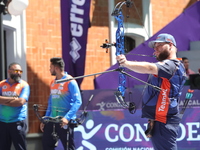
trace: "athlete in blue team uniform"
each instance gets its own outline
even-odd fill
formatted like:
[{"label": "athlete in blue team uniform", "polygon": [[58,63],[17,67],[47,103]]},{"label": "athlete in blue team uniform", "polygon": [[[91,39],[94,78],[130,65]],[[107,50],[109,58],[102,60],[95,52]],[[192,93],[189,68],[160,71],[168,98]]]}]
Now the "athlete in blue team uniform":
[{"label": "athlete in blue team uniform", "polygon": [[[57,140],[61,140],[62,146],[58,149],[69,150],[75,150],[74,139],[74,123],[73,123],[76,118],[76,113],[81,105],[82,101],[80,91],[77,83],[75,80],[71,80],[67,82],[59,83],[55,83],[55,80],[63,79],[72,78],[67,72],[64,72],[64,62],[62,58],[55,57],[50,59],[51,65],[50,64],[50,69],[51,75],[56,76],[56,79],[51,82],[50,87],[50,96],[48,100],[48,108],[45,115],[46,116],[54,117],[59,116],[63,117],[62,120],[62,124],[54,123],[50,122],[46,124],[41,123],[40,127],[43,132],[43,137],[42,141],[44,150],[54,150],[56,147]],[[53,135],[52,137],[52,133],[57,133],[55,134],[59,137],[56,139]],[[66,128],[64,127],[69,126]]]},{"label": "athlete in blue team uniform", "polygon": [[26,131],[27,127],[25,119],[26,119],[27,115],[27,103],[30,93],[30,88],[27,82],[23,81],[21,78],[22,71],[21,66],[17,63],[11,63],[9,66],[8,70],[9,78],[0,82],[0,150],[11,150],[11,146],[12,142],[16,150],[26,150]]},{"label": "athlete in blue team uniform", "polygon": [[178,101],[181,94],[182,89],[186,79],[186,74],[185,69],[181,61],[177,59],[176,54],[177,50],[176,46],[176,42],[173,36],[169,34],[164,33],[159,35],[154,41],[149,42],[149,46],[155,50],[154,54],[159,62],[155,63],[143,62],[127,61],[125,55],[120,55],[116,57],[120,65],[130,69],[136,72],[146,74],[151,74],[150,78],[148,82],[153,85],[161,88],[161,90],[159,91],[150,86],[147,87],[143,97],[142,118],[149,118],[149,128],[146,133],[148,137],[150,137],[155,150],[177,150],[177,146],[176,141],[178,135],[179,125],[181,119],[179,113]]}]

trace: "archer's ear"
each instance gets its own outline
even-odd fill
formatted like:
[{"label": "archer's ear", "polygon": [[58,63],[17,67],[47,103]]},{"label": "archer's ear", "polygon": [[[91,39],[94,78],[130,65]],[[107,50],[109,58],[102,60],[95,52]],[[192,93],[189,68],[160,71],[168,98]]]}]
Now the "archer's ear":
[{"label": "archer's ear", "polygon": [[9,75],[11,72],[11,70],[9,69],[7,71]]},{"label": "archer's ear", "polygon": [[55,66],[55,70],[56,72],[60,72],[62,70],[57,66]]},{"label": "archer's ear", "polygon": [[173,46],[173,43],[169,43],[170,47],[170,51]]}]

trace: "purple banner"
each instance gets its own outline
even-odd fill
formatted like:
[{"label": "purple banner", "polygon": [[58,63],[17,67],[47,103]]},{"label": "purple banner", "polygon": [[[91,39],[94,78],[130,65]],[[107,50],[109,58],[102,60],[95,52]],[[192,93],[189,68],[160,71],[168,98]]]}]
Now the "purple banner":
[{"label": "purple banner", "polygon": [[[75,141],[77,150],[154,150],[150,140],[145,136],[144,132],[147,126],[147,119],[141,119],[141,110],[138,110],[135,114],[131,114],[127,111],[90,111],[86,121],[85,121],[83,125],[78,126],[75,130]],[[199,150],[200,142],[200,118],[198,115],[200,112],[200,108],[187,108],[186,111],[180,124],[180,128],[178,137],[177,142],[178,146],[178,150]]]},{"label": "purple banner", "polygon": [[[62,35],[62,56],[65,62],[65,70],[74,77],[83,75],[84,73],[85,63],[86,49],[87,39],[88,29],[90,26],[89,14],[90,6],[90,0],[61,0],[61,15]],[[80,87],[80,85],[83,79],[78,79],[77,81]]]}]

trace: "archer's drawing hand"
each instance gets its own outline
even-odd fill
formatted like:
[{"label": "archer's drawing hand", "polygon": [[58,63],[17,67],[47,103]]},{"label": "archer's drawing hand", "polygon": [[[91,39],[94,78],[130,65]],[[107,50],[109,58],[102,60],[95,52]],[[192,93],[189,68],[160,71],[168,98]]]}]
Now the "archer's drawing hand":
[{"label": "archer's drawing hand", "polygon": [[125,66],[123,65],[125,64],[127,60],[125,56],[126,55],[121,54],[121,55],[116,56],[116,60],[118,61],[121,66]]},{"label": "archer's drawing hand", "polygon": [[44,128],[45,124],[41,123],[40,124],[40,129],[43,133],[44,132]]},{"label": "archer's drawing hand", "polygon": [[65,118],[64,117],[60,120],[62,120],[61,126],[62,128],[67,125],[68,125],[69,121]]}]

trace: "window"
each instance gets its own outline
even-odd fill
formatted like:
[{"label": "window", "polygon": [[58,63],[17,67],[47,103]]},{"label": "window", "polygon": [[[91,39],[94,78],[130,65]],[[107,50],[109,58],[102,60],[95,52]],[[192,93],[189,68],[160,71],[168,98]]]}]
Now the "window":
[{"label": "window", "polygon": [[134,49],[136,46],[135,40],[130,37],[126,36],[124,37],[125,43],[124,41],[125,45],[125,53],[127,53]]}]

